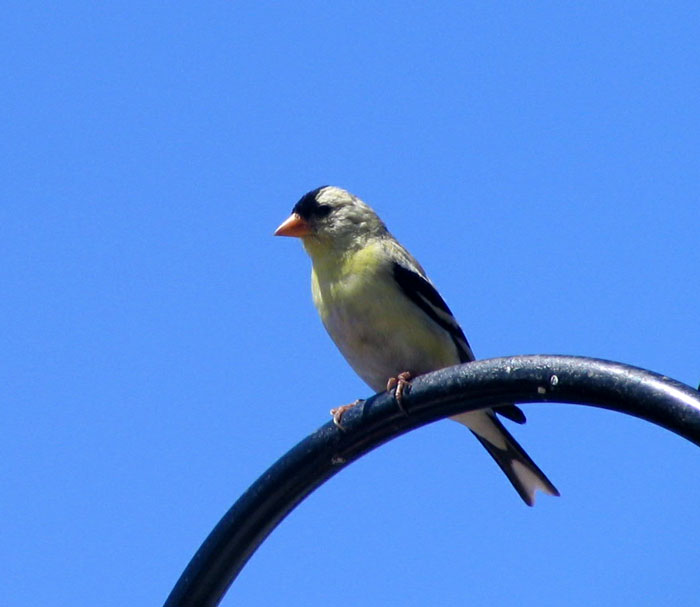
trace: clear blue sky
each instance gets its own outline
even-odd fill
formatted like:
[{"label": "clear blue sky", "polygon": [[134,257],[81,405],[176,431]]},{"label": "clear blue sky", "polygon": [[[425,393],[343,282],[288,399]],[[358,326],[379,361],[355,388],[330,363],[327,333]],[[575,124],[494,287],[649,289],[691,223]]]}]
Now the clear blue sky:
[{"label": "clear blue sky", "polygon": [[[700,199],[700,31],[694,3],[361,3],[286,2],[70,3],[13,2],[3,10],[0,243],[0,392],[2,396],[0,602],[5,605],[160,605],[200,543],[233,501],[279,456],[328,419],[329,408],[370,394],[327,339],[309,299],[309,262],[298,242],[271,236],[301,194],[324,183],[346,187],[374,206],[398,238],[419,258],[460,320],[479,358],[534,352],[589,355],[635,364],[695,385],[700,381]],[[362,459],[329,482],[291,514],[253,557],[225,599],[223,605],[647,605],[696,603],[700,557],[700,450],[668,432],[631,418],[583,407],[530,405],[528,425],[513,432],[563,493],[527,509],[478,443],[459,425],[442,421],[403,437]]]}]

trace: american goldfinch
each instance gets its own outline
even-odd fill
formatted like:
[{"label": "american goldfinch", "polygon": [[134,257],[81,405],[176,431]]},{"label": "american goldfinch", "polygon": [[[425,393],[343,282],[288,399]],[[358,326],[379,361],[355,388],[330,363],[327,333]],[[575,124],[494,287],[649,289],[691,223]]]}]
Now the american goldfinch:
[{"label": "american goldfinch", "polygon": [[[448,307],[420,265],[390,233],[375,212],[360,199],[338,187],[324,186],[307,193],[294,206],[290,217],[277,228],[274,235],[299,237],[312,261],[311,283],[313,300],[326,330],[355,372],[376,392],[393,388],[400,406],[402,390],[410,378],[452,365],[473,361],[475,357],[461,328]],[[556,497],[558,491],[496,417],[496,412],[518,423],[525,423],[524,413],[512,403],[497,408],[464,413],[451,418],[468,427],[495,460],[526,504],[534,506],[536,489]],[[338,424],[346,406],[337,410],[334,419]]]}]

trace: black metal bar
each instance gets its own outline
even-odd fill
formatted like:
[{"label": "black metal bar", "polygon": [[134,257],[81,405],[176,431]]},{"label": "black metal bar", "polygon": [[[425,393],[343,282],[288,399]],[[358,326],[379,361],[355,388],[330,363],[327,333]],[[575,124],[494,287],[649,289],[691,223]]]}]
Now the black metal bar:
[{"label": "black metal bar", "polygon": [[417,378],[403,400],[409,416],[399,411],[392,397],[385,393],[374,396],[343,416],[343,432],[329,422],[303,440],[275,463],[241,496],[212,531],[188,565],[165,603],[166,607],[205,607],[217,605],[232,582],[255,550],[288,513],[317,487],[356,459],[389,440],[418,427],[447,416],[503,403],[565,402],[596,406],[632,415],[664,427],[700,446],[700,393],[687,385],[649,371],[615,362],[568,356],[520,356],[477,361],[442,370]]}]

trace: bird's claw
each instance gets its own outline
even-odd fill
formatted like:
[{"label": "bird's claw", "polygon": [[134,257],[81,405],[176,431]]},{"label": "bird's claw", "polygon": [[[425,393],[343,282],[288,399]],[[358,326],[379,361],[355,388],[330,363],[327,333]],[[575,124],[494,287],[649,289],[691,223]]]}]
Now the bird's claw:
[{"label": "bird's claw", "polygon": [[402,404],[403,393],[410,388],[411,373],[407,371],[398,374],[396,377],[391,377],[387,382],[387,391],[392,392],[393,390],[395,400],[399,408],[404,414],[408,415],[408,412]]},{"label": "bird's claw", "polygon": [[341,406],[330,410],[330,414],[332,415],[334,425],[341,430],[345,429],[342,425],[341,420],[344,413],[348,410],[354,407],[360,403],[363,399],[358,399],[352,403]]}]

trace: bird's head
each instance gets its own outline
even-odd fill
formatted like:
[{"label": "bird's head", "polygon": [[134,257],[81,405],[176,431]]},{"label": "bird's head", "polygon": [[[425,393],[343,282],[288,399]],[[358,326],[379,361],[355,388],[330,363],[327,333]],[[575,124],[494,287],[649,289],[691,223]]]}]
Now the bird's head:
[{"label": "bird's head", "polygon": [[278,236],[292,236],[302,238],[305,247],[310,253],[319,248],[331,248],[341,250],[347,250],[364,246],[368,239],[386,234],[386,228],[384,224],[372,209],[358,198],[347,191],[334,186],[323,186],[307,193],[294,206],[291,214],[277,229],[274,234]]}]

